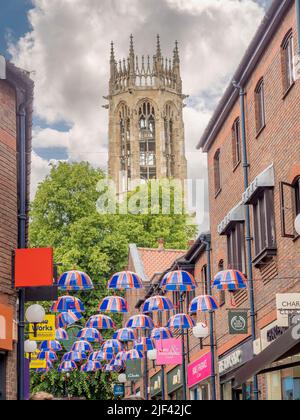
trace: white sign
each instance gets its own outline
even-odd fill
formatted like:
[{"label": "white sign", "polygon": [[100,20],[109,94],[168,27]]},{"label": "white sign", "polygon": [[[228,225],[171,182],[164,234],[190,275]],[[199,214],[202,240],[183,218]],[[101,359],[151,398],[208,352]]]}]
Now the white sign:
[{"label": "white sign", "polygon": [[219,362],[219,373],[221,374],[226,371],[229,370],[233,369],[235,366],[239,365],[242,361],[242,350],[238,350],[233,353]]},{"label": "white sign", "polygon": [[276,297],[277,319],[277,325],[281,327],[289,327],[289,315],[293,315],[300,314],[300,293],[292,293],[290,294],[277,294]]},{"label": "white sign", "polygon": [[253,351],[254,355],[257,355],[261,353],[262,351],[262,342],[260,338],[258,339],[253,342]]}]

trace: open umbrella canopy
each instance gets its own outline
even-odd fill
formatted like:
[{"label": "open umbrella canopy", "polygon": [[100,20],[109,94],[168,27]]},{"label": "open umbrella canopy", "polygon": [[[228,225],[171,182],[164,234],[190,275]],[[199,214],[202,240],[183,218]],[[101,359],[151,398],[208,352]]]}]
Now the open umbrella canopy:
[{"label": "open umbrella canopy", "polygon": [[133,341],[137,338],[135,330],[134,330],[131,328],[123,328],[118,330],[114,333],[113,338],[118,340],[122,342],[128,342]]},{"label": "open umbrella canopy", "polygon": [[103,341],[102,335],[100,333],[97,329],[93,328],[84,328],[78,333],[77,337],[79,340],[83,340],[87,341],[91,343],[102,343]]},{"label": "open umbrella canopy", "polygon": [[56,328],[64,328],[68,326],[72,325],[84,317],[83,316],[80,312],[74,312],[68,311],[70,312],[60,313],[56,318]]},{"label": "open umbrella canopy", "polygon": [[219,307],[214,297],[207,295],[202,295],[194,298],[190,304],[189,308],[189,312],[190,314],[194,314],[198,312],[208,312],[217,310]]},{"label": "open umbrella canopy", "polygon": [[83,353],[89,353],[93,352],[93,349],[90,343],[87,341],[79,340],[81,341],[76,341],[72,346],[71,351]]},{"label": "open umbrella canopy", "polygon": [[58,281],[58,286],[60,290],[67,291],[73,291],[92,290],[93,288],[93,284],[90,278],[87,274],[80,271],[72,270],[73,271],[69,271],[62,274]]},{"label": "open umbrella canopy", "polygon": [[183,271],[173,271],[166,274],[163,279],[160,286],[163,291],[172,291],[187,292],[195,290],[197,286],[194,278],[189,272]]},{"label": "open umbrella canopy", "polygon": [[52,350],[48,350],[46,351],[40,351],[38,355],[38,360],[44,360],[57,361],[58,359],[56,353]]},{"label": "open umbrella canopy", "polygon": [[49,351],[51,350],[57,352],[55,351],[60,351],[62,350],[62,346],[61,345],[58,341],[54,340],[50,341],[43,341],[40,345],[40,350],[43,351]]},{"label": "open umbrella canopy", "polygon": [[117,365],[113,364],[113,360],[111,363],[107,364],[105,364],[103,368],[103,372],[107,372],[105,373],[112,372],[118,372],[123,369],[124,365],[123,363],[120,367],[120,365]]},{"label": "open umbrella canopy", "polygon": [[70,311],[73,312],[84,312],[85,310],[83,303],[77,298],[72,296],[61,296],[63,297],[59,297],[57,301],[53,302],[51,309],[51,312],[58,313],[62,313]]},{"label": "open umbrella canopy", "polygon": [[127,328],[140,329],[153,329],[154,327],[153,319],[146,315],[134,315],[127,321],[126,326]]},{"label": "open umbrella canopy", "polygon": [[142,359],[144,358],[144,354],[136,349],[133,349],[126,352],[126,361],[131,360],[135,360]]},{"label": "open umbrella canopy", "polygon": [[123,346],[121,342],[119,340],[113,339],[112,340],[108,340],[103,343],[101,350],[103,351],[110,352],[114,354],[116,354],[122,351],[123,350]]},{"label": "open umbrella canopy", "polygon": [[141,278],[135,273],[128,271],[125,271],[114,274],[109,281],[108,285],[108,289],[120,290],[133,289],[139,289],[143,288],[143,283]]},{"label": "open umbrella canopy", "polygon": [[244,274],[239,271],[235,270],[227,270],[219,272],[216,276],[215,276],[212,287],[218,290],[229,290],[233,291],[237,290],[246,289],[247,287],[247,281],[244,275]]},{"label": "open umbrella canopy", "polygon": [[57,330],[56,328],[55,336],[56,340],[65,341],[67,341],[69,338],[67,333],[65,329],[63,328],[58,328]]},{"label": "open umbrella canopy", "polygon": [[170,329],[165,327],[162,327],[158,328],[154,328],[151,333],[151,338],[155,340],[164,340],[173,338],[173,335]]},{"label": "open umbrella canopy", "polygon": [[153,296],[146,300],[144,304],[143,303],[142,311],[143,313],[160,312],[167,311],[175,309],[174,308],[172,301],[168,298],[163,296]]},{"label": "open umbrella canopy", "polygon": [[63,361],[60,365],[58,369],[58,372],[62,373],[65,372],[71,372],[77,369],[77,365],[76,365],[75,361]]},{"label": "open umbrella canopy", "polygon": [[90,354],[89,359],[89,360],[94,361],[110,361],[114,359],[115,355],[114,353],[106,351],[100,350],[101,351],[94,352]]},{"label": "open umbrella canopy", "polygon": [[140,339],[135,341],[134,344],[134,349],[142,353],[144,353],[148,351],[156,349],[155,348],[155,341],[151,338],[147,337],[143,337]]},{"label": "open umbrella canopy", "polygon": [[71,351],[66,353],[65,353],[62,358],[62,362],[72,361],[75,362],[80,362],[87,359],[87,357],[85,353],[75,351]]},{"label": "open umbrella canopy", "polygon": [[102,370],[102,366],[100,362],[98,361],[89,361],[81,367],[81,371],[86,373],[91,372],[96,372],[100,370]]},{"label": "open umbrella canopy", "polygon": [[169,319],[167,326],[167,328],[178,329],[189,329],[194,327],[195,326],[195,322],[189,315],[185,314],[177,314]]},{"label": "open umbrella canopy", "polygon": [[111,318],[105,315],[94,315],[88,320],[86,324],[86,328],[94,328],[98,330],[105,330],[114,329],[115,327],[115,325]]},{"label": "open umbrella canopy", "polygon": [[128,313],[128,305],[125,299],[121,297],[115,296],[110,296],[112,297],[107,297],[103,299],[99,306],[99,312],[110,313]]}]

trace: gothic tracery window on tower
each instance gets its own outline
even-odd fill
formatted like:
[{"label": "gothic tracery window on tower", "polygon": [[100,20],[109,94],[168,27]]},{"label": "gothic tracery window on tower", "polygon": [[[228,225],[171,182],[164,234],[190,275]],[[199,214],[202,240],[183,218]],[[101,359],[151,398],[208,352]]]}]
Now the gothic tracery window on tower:
[{"label": "gothic tracery window on tower", "polygon": [[139,133],[140,155],[140,178],[145,181],[156,178],[156,150],[155,127],[155,111],[153,105],[148,101],[144,101],[139,107]]},{"label": "gothic tracery window on tower", "polygon": [[128,183],[131,178],[131,155],[130,132],[130,119],[129,110],[126,104],[122,104],[119,112],[120,126],[120,154],[121,170],[123,173],[124,183],[125,183],[124,187],[126,188],[128,187]]},{"label": "gothic tracery window on tower", "polygon": [[165,136],[165,146],[166,168],[166,175],[169,179],[175,176],[175,165],[174,132],[174,111],[171,104],[167,104],[165,108],[164,124]]}]

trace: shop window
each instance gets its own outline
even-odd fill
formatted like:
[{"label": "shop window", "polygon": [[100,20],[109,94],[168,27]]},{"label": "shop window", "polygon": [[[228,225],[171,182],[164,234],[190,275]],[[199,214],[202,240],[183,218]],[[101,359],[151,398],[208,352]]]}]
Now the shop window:
[{"label": "shop window", "polygon": [[295,82],[294,69],[294,56],[293,37],[293,33],[291,29],[285,37],[282,46],[282,66],[283,84],[283,88],[285,94]]},{"label": "shop window", "polygon": [[282,236],[288,238],[295,238],[299,235],[295,232],[294,223],[295,219],[300,213],[300,176],[291,184],[284,182],[280,183],[281,212],[281,226]]},{"label": "shop window", "polygon": [[221,177],[220,158],[220,149],[218,149],[214,156],[214,176],[215,188],[215,192],[216,196],[220,193],[221,189]]},{"label": "shop window", "polygon": [[228,263],[228,268],[241,271],[242,273],[246,273],[245,249],[245,242],[244,223],[236,223],[228,233],[227,236],[227,241]]},{"label": "shop window", "polygon": [[241,137],[240,122],[240,118],[237,118],[234,123],[232,127],[232,150],[233,168],[237,168],[236,167],[241,161]]},{"label": "shop window", "polygon": [[256,89],[255,90],[255,103],[256,123],[256,129],[257,133],[261,133],[260,132],[265,126],[265,102],[264,85],[264,81],[262,78],[257,85]]}]

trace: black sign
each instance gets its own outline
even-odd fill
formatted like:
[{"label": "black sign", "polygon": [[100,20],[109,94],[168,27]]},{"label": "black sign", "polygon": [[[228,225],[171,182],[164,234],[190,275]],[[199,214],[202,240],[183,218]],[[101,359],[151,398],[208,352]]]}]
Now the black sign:
[{"label": "black sign", "polygon": [[141,360],[137,359],[139,360],[128,360],[126,364],[126,376],[128,381],[132,381],[133,382],[138,380],[142,377],[142,373]]},{"label": "black sign", "polygon": [[229,311],[228,319],[229,325],[229,331],[230,335],[241,335],[248,334],[248,312],[246,311]]},{"label": "black sign", "polygon": [[28,302],[34,302],[38,301],[42,302],[49,301],[56,301],[58,298],[58,290],[57,286],[53,286],[51,287],[30,287],[25,289],[25,301]]}]

